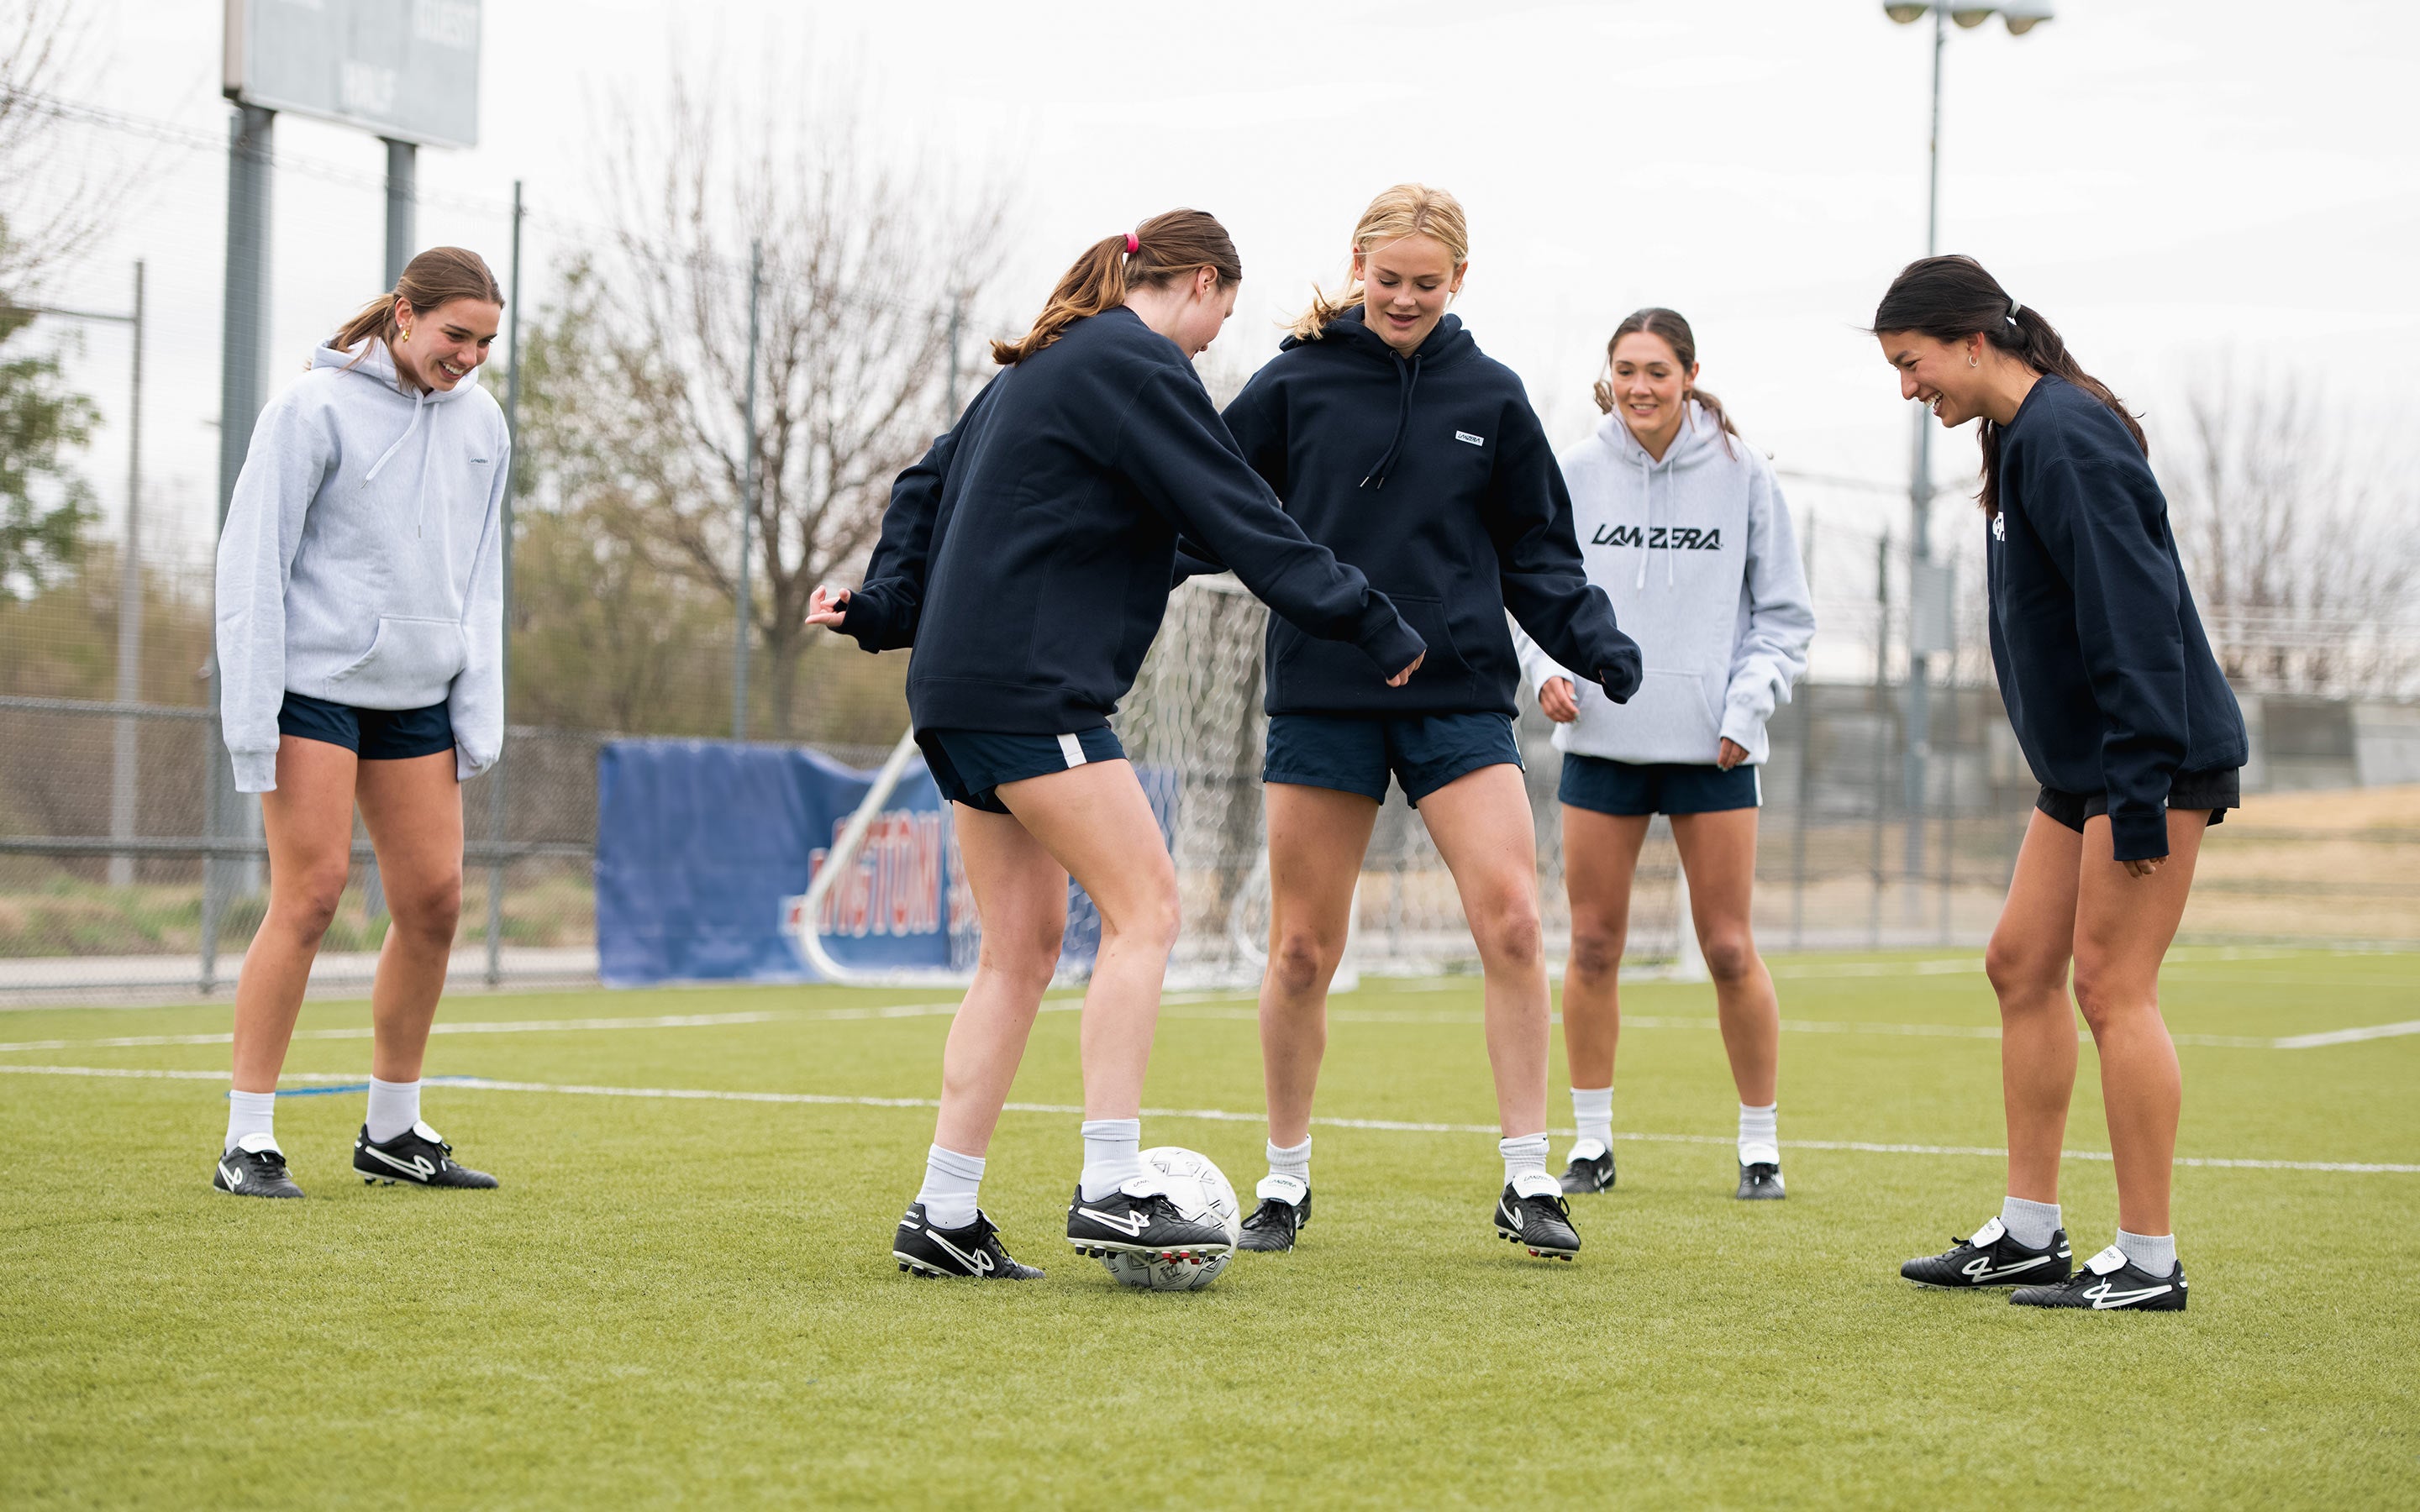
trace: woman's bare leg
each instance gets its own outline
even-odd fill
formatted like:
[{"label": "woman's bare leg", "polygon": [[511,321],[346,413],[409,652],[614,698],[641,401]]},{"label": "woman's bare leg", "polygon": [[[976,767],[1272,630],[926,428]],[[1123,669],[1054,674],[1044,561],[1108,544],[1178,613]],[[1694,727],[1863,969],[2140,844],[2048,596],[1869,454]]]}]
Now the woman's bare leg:
[{"label": "woman's bare leg", "polygon": [[360,762],[356,780],[357,802],[377,856],[391,921],[380,956],[372,995],[374,1035],[372,1075],[385,1082],[415,1082],[422,1074],[427,1041],[445,980],[461,906],[463,842],[462,807],[455,753],[450,749],[416,759]]},{"label": "woman's bare leg", "polygon": [[1016,819],[958,805],[952,806],[961,858],[983,926],[975,976],[952,1024],[944,1052],[943,1087],[933,1142],[949,1150],[970,1156],[985,1155],[1060,953],[1066,919],[1067,872]]},{"label": "woman's bare leg", "polygon": [[264,829],[270,855],[270,905],[240,968],[233,1018],[232,1085],[239,1092],[274,1092],[318,945],[337,908],[349,873],[357,759],[343,746],[286,735],[280,738],[276,790],[261,795]]},{"label": "woman's bare leg", "polygon": [[2077,923],[2078,880],[2084,838],[2037,810],[2029,819],[2006,903],[1984,956],[1987,974],[1998,999],[2003,1033],[2001,1053],[2009,1151],[2009,1196],[2043,1204],[2057,1203],[2060,1153],[2077,1066],[2077,1038],[2067,989],[2069,964]]},{"label": "woman's bare leg", "polygon": [[1102,918],[1101,940],[1086,995],[1080,1035],[1086,1119],[1137,1119],[1168,960],[1179,933],[1179,907],[1172,862],[1144,792],[1127,761],[1098,762],[999,786],[999,796],[1025,827],[1085,890]]},{"label": "woman's bare leg", "polygon": [[1537,887],[1534,825],[1520,767],[1501,763],[1467,774],[1420,799],[1419,810],[1452,875],[1482,964],[1487,1046],[1496,1082],[1500,1127],[1508,1139],[1544,1132],[1551,1018]]},{"label": "woman's bare leg", "polygon": [[1589,1089],[1613,1086],[1620,1027],[1618,974],[1625,948],[1635,872],[1651,820],[1646,816],[1611,815],[1566,805],[1562,806],[1564,869],[1571,911],[1571,948],[1562,989],[1563,1031],[1571,1086]]},{"label": "woman's bare leg", "polygon": [[1750,919],[1760,810],[1745,810],[1672,816],[1670,825],[1687,879],[1695,930],[1716,994],[1719,1025],[1741,1103],[1760,1108],[1774,1104],[1776,1095],[1779,1023],[1777,996],[1769,972],[1754,947]]},{"label": "woman's bare leg", "polygon": [[1325,1011],[1328,989],[1346,945],[1355,889],[1380,806],[1361,795],[1298,784],[1272,783],[1265,786],[1271,894],[1270,954],[1260,995],[1259,1015],[1271,1145],[1291,1149],[1305,1141],[1326,1043]]},{"label": "woman's bare leg", "polygon": [[2149,875],[2136,876],[2114,859],[2111,833],[2106,816],[2088,819],[2082,841],[2073,940],[2076,1003],[2096,1042],[2118,1191],[2120,1229],[2149,1237],[2171,1233],[2170,1200],[2175,1144],[2180,1106],[2180,1072],[2157,1000],[2157,973],[2182,918],[2207,822],[2204,811],[2169,810],[2166,862]]}]

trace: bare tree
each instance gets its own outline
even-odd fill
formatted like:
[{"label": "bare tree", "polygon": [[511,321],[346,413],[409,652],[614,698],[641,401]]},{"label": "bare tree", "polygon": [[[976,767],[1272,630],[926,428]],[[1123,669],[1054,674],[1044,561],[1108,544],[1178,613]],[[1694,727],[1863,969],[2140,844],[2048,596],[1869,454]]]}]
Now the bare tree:
[{"label": "bare tree", "polygon": [[2175,525],[2202,613],[2225,671],[2242,685],[2278,693],[2392,694],[2408,691],[2420,671],[2420,626],[2412,616],[2420,593],[2420,534],[2408,485],[2396,493],[2342,411],[2308,378],[2220,363],[2207,368],[2184,389],[2181,424],[2153,428],[2163,477],[2176,504]]},{"label": "bare tree", "polygon": [[737,594],[737,505],[745,486],[750,245],[762,246],[752,619],[765,658],[772,730],[792,734],[807,601],[816,583],[840,573],[870,549],[893,479],[947,423],[944,395],[956,313],[980,296],[996,255],[1004,204],[997,188],[956,196],[924,161],[873,139],[851,85],[819,99],[794,75],[768,72],[751,107],[726,87],[705,88],[676,66],[661,118],[628,117],[606,171],[613,243],[595,267],[603,305],[615,451],[622,466],[615,527],[654,570],[683,575],[728,597]]},{"label": "bare tree", "polygon": [[136,177],[118,165],[98,172],[65,150],[58,126],[73,106],[59,96],[85,82],[99,67],[91,48],[89,17],[79,13],[72,0],[0,0],[0,304],[25,298],[49,271],[81,255],[99,237]]}]

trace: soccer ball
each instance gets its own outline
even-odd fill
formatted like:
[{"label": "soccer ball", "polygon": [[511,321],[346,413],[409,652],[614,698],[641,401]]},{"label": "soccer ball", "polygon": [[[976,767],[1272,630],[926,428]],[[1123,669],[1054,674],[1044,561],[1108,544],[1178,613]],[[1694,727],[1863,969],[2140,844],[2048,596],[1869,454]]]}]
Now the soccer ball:
[{"label": "soccer ball", "polygon": [[[1157,1147],[1141,1151],[1140,1158],[1147,1173],[1158,1179],[1167,1196],[1188,1217],[1208,1217],[1224,1226],[1231,1245],[1240,1241],[1238,1200],[1228,1180],[1211,1159],[1194,1150],[1178,1147]],[[1165,1260],[1140,1255],[1113,1252],[1101,1258],[1106,1269],[1124,1285],[1172,1291],[1206,1288],[1223,1272],[1232,1257],[1232,1252],[1203,1260]]]}]

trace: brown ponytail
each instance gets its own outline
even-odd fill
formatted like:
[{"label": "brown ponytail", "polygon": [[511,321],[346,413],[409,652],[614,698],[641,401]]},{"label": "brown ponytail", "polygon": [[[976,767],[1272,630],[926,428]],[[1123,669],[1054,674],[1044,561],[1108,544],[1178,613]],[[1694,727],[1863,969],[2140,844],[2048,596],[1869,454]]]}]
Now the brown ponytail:
[{"label": "brown ponytail", "polygon": [[[1647,307],[1635,312],[1621,322],[1607,344],[1606,358],[1609,369],[1615,348],[1625,335],[1644,332],[1657,337],[1668,345],[1683,370],[1693,370],[1698,364],[1693,331],[1686,320],[1675,311],[1659,307]],[[1727,455],[1735,455],[1730,440],[1741,435],[1717,397],[1691,383],[1683,398],[1696,400],[1720,428]],[[1609,378],[1597,380],[1591,393],[1602,413],[1612,413],[1618,400]]]},{"label": "brown ponytail", "polygon": [[464,299],[504,305],[504,294],[491,270],[479,255],[463,248],[440,246],[423,251],[409,262],[395,288],[373,299],[337,331],[328,345],[342,351],[361,347],[352,360],[357,363],[368,352],[364,343],[372,338],[390,342],[399,333],[394,308],[400,299],[417,315],[425,314],[452,300]]},{"label": "brown ponytail", "polygon": [[1213,216],[1194,209],[1175,209],[1146,220],[1132,233],[1109,237],[1088,248],[1063,277],[1027,335],[1016,342],[992,341],[993,358],[1001,365],[1013,365],[1050,347],[1072,322],[1121,306],[1133,287],[1164,285],[1191,277],[1202,267],[1214,269],[1220,287],[1241,281],[1240,258],[1226,230]]},{"label": "brown ponytail", "polygon": [[[1887,290],[1874,316],[1873,332],[1917,332],[1947,343],[1961,342],[1979,332],[1992,347],[2040,373],[2055,375],[2093,397],[2118,417],[2139,448],[2149,455],[2148,439],[2138,420],[2108,387],[2081,368],[2054,327],[2036,311],[2020,306],[1977,260],[1960,255],[1921,259],[1903,270]],[[1980,424],[1981,487],[1978,501],[1988,517],[1999,514],[1997,462],[2001,426],[1987,417]]]}]

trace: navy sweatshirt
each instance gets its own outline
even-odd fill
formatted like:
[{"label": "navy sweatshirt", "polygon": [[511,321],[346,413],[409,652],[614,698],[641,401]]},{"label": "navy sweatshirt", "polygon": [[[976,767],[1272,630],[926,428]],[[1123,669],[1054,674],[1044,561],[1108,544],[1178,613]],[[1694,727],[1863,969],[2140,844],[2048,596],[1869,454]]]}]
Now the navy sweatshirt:
[{"label": "navy sweatshirt", "polygon": [[[1224,412],[1245,455],[1308,533],[1381,586],[1428,643],[1426,661],[1403,690],[1369,686],[1352,657],[1273,621],[1266,639],[1266,712],[1333,714],[1518,713],[1519,664],[1506,622],[1506,609],[1560,664],[1598,682],[1615,702],[1626,701],[1641,682],[1640,649],[1618,628],[1609,598],[1587,581],[1562,472],[1516,375],[1481,351],[1457,316],[1448,315],[1409,358],[1395,353],[1353,307],[1311,343],[1290,336]],[[1188,538],[1187,568],[1200,571],[1215,558]]]},{"label": "navy sweatshirt", "polygon": [[2107,796],[2116,856],[2120,861],[2166,856],[2165,801],[2176,774],[2241,767],[2249,747],[2240,707],[2212,654],[2186,582],[2163,495],[2143,455],[2121,421],[2098,400],[2057,377],[2043,376],[1999,437],[1999,516],[1991,522],[1987,543],[1991,644],[2003,703],[2036,779],[2050,788]]},{"label": "navy sweatshirt", "polygon": [[847,600],[843,629],[869,652],[913,646],[907,690],[916,727],[1063,734],[1104,725],[1131,684],[1164,616],[1179,531],[1218,551],[1253,593],[1309,634],[1360,648],[1341,653],[1374,692],[1423,652],[1423,640],[1363,575],[1306,537],[1243,458],[1182,351],[1123,306],[1069,325],[1056,343],[1000,374],[976,398],[956,425],[897,479],[864,582]]}]

